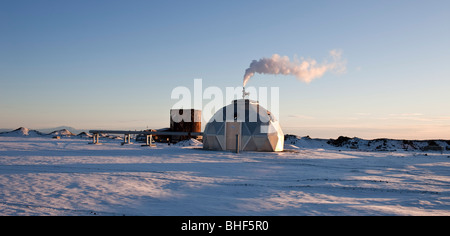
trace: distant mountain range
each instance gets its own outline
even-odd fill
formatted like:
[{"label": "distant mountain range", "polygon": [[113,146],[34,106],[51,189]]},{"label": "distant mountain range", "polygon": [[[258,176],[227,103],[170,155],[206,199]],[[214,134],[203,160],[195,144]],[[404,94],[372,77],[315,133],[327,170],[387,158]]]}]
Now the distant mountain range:
[{"label": "distant mountain range", "polygon": [[64,129],[69,131],[74,134],[78,134],[84,132],[89,132],[89,130],[87,129],[78,129],[68,126],[60,126],[58,127],[42,129],[36,129],[39,131],[43,133],[49,133],[60,130],[64,130]]},{"label": "distant mountain range", "polygon": [[5,136],[3,135],[16,137],[19,136],[26,136],[33,137],[47,135],[45,134],[35,130],[31,130],[27,128],[21,127],[17,129],[16,130],[4,132],[0,133],[1,136]]},{"label": "distant mountain range", "polygon": [[[44,134],[48,134],[56,131],[67,130],[76,135],[77,134],[84,132],[88,133],[90,131],[87,129],[78,129],[68,126],[59,126],[59,127],[40,129],[33,130]],[[0,133],[2,133],[14,131],[19,129],[21,128],[16,129],[9,129],[1,128],[0,131]],[[27,129],[29,128],[24,128]],[[24,127],[20,127],[22,128]],[[30,128],[29,130],[31,130]]]},{"label": "distant mountain range", "polygon": [[[41,130],[33,130],[28,128],[22,127],[21,127],[14,130],[9,130],[1,132],[0,131],[0,136],[10,136],[15,137],[26,136],[30,137],[49,136],[61,136],[65,137],[78,136],[76,135],[83,136],[88,136],[90,135],[86,132],[79,130],[81,132],[75,133],[74,133],[67,129],[63,127],[59,127],[55,128],[58,130],[53,130],[49,132],[44,132],[42,131],[47,131],[47,129]],[[75,130],[76,132],[76,129],[71,129]],[[61,128],[63,129],[58,129]]]},{"label": "distant mountain range", "polygon": [[450,140],[434,139],[436,140],[400,140],[383,138],[368,140],[355,137],[351,138],[349,137],[341,136],[336,139],[326,139],[310,138],[309,136],[301,137],[287,134],[285,137],[285,149],[310,148],[319,148],[345,150],[375,151],[394,151],[398,150],[409,151],[413,151],[417,150],[422,151],[450,151]]}]

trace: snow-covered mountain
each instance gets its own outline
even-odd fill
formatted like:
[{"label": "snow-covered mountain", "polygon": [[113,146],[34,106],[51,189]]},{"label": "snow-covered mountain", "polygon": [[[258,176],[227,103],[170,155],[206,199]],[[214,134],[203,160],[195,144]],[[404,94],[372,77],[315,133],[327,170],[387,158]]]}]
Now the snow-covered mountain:
[{"label": "snow-covered mountain", "polygon": [[46,128],[40,129],[36,129],[39,131],[46,134],[56,131],[60,130],[64,130],[65,129],[73,133],[74,134],[79,134],[83,132],[88,132],[88,130],[84,129],[77,129],[70,126],[59,126],[57,127]]},{"label": "snow-covered mountain", "polygon": [[450,140],[405,140],[387,139],[385,138],[369,140],[358,138],[356,137],[352,138],[341,136],[336,139],[313,139],[308,136],[304,137],[300,137],[293,135],[285,135],[285,148],[288,149],[309,148],[340,149],[347,149],[367,151],[395,151],[399,150],[410,151],[439,151],[450,150]]},{"label": "snow-covered mountain", "polygon": [[75,136],[75,134],[74,134],[68,130],[66,129],[60,129],[62,130],[57,130],[50,133],[47,135],[55,136],[59,136],[68,137]]},{"label": "snow-covered mountain", "polygon": [[[52,137],[57,136],[64,137],[68,137],[75,136],[75,134],[66,129],[62,129],[53,131],[49,133],[45,133],[35,130],[23,127],[18,128],[12,131],[2,132],[0,132],[0,136],[15,137],[45,137],[47,136]],[[89,134],[85,133],[86,136],[89,136]],[[81,132],[80,136],[83,136]]]},{"label": "snow-covered mountain", "polygon": [[36,130],[32,130],[24,127],[21,127],[12,131],[0,133],[1,136],[5,136],[18,137],[22,136],[35,137],[43,136],[44,134]]},{"label": "snow-covered mountain", "polygon": [[77,137],[84,138],[92,138],[92,135],[86,132],[82,132],[78,134]]}]

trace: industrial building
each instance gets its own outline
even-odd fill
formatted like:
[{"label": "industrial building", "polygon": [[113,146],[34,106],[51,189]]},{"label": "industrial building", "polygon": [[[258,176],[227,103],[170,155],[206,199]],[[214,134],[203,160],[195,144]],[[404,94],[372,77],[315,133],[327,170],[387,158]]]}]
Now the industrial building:
[{"label": "industrial building", "polygon": [[174,109],[170,110],[170,128],[159,130],[131,131],[109,130],[90,130],[93,135],[93,143],[98,145],[100,134],[104,133],[117,134],[124,134],[124,144],[131,144],[130,139],[131,135],[137,135],[140,142],[145,140],[147,146],[153,146],[153,139],[157,142],[167,142],[174,143],[183,140],[202,137],[203,141],[203,149],[210,150],[224,150],[236,152],[245,151],[263,151],[268,152],[283,151],[284,147],[284,134],[278,122],[272,113],[263,107],[256,101],[245,99],[235,100],[230,104],[218,110],[206,125],[204,132],[201,132],[201,111],[192,109]]},{"label": "industrial building", "polygon": [[247,99],[235,100],[229,105],[217,111],[211,119],[206,125],[203,134],[203,149],[212,150],[249,151],[283,151],[284,147],[284,134],[278,122],[271,112],[260,106],[258,102]]},{"label": "industrial building", "polygon": [[[169,131],[176,132],[188,132],[201,133],[201,121],[202,117],[201,114],[201,110],[189,109],[170,109],[170,126]],[[187,135],[173,135],[168,137],[171,143],[175,143],[179,141],[186,140],[192,138],[197,138],[197,136]]]}]

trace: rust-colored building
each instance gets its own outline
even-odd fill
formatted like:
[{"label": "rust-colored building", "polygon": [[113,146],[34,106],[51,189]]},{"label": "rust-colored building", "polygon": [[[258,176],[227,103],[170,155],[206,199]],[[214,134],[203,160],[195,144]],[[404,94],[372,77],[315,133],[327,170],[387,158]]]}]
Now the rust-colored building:
[{"label": "rust-colored building", "polygon": [[[170,109],[170,131],[177,132],[201,132],[201,110],[189,109]],[[197,138],[197,136],[171,136],[171,142],[175,142],[192,138]]]}]

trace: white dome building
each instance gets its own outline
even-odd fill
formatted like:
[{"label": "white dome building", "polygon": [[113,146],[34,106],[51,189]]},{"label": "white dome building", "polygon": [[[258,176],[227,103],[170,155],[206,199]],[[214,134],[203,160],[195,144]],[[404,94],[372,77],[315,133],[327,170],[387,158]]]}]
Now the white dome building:
[{"label": "white dome building", "polygon": [[237,151],[236,145],[238,145],[240,151],[266,151],[270,152],[277,151],[283,151],[284,145],[284,135],[278,122],[272,114],[264,108],[259,105],[258,102],[246,99],[235,100],[229,105],[217,111],[205,127],[203,135],[203,149],[212,150],[226,150]]}]

